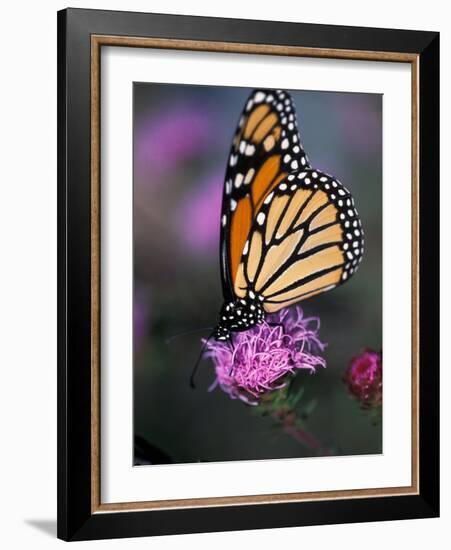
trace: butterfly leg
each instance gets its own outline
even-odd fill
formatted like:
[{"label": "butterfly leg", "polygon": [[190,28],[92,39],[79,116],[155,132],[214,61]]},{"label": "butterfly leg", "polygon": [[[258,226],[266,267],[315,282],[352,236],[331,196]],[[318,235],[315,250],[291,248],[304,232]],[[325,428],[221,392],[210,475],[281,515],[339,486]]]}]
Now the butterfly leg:
[{"label": "butterfly leg", "polygon": [[207,349],[209,341],[214,336],[214,332],[215,331],[211,332],[207,339],[205,340],[200,352],[197,360],[193,368],[190,378],[190,384],[191,388],[195,389],[195,387],[196,387],[194,382],[196,373],[197,373],[198,368],[202,360],[206,349]]}]

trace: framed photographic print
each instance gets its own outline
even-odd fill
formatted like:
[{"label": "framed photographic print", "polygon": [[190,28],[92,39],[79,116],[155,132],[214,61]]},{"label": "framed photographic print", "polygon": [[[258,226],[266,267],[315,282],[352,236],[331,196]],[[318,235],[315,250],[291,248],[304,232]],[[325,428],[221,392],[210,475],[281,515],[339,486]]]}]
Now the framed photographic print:
[{"label": "framed photographic print", "polygon": [[58,13],[59,353],[58,537],[74,540],[430,517],[439,514],[438,368],[439,34],[426,32],[70,9]]}]

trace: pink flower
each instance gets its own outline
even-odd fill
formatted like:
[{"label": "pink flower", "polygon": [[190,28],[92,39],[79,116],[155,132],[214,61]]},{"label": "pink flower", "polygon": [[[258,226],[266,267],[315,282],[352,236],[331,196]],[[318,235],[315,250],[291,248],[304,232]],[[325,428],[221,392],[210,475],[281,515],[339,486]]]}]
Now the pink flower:
[{"label": "pink flower", "polygon": [[349,392],[360,402],[363,408],[373,408],[382,404],[382,354],[366,348],[362,353],[352,359],[344,375],[343,379],[348,388]]},{"label": "pink flower", "polygon": [[318,366],[326,367],[325,359],[315,353],[324,350],[325,344],[320,341],[318,335],[320,322],[318,317],[304,318],[302,308],[298,306],[268,315],[264,322],[244,332],[233,333],[233,349],[229,342],[208,341],[205,353],[212,359],[215,366],[216,380],[209,389],[210,391],[218,386],[233,399],[240,399],[248,404],[257,405],[260,397],[269,392],[284,387],[287,383],[289,377],[302,369],[307,369],[313,374]]},{"label": "pink flower", "polygon": [[221,210],[223,172],[221,168],[221,171],[210,176],[188,195],[187,199],[181,203],[181,211],[178,216],[180,227],[180,235],[189,247],[196,252],[201,253],[215,252],[218,245],[220,225],[219,223]]},{"label": "pink flower", "polygon": [[159,175],[166,171],[173,169],[182,163],[199,155],[211,141],[212,124],[210,115],[203,106],[193,104],[180,107],[176,106],[168,110],[163,110],[157,115],[152,114],[146,117],[141,118],[135,132],[135,157],[137,174],[144,181],[148,181],[155,185],[163,181]]}]

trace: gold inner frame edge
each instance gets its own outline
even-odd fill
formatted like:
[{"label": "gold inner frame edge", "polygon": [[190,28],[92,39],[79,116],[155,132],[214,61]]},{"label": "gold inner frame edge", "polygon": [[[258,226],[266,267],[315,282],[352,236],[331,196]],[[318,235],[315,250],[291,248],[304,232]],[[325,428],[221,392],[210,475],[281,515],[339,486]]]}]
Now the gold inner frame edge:
[{"label": "gold inner frame edge", "polygon": [[[97,513],[211,507],[280,503],[336,500],[340,499],[397,496],[419,494],[419,293],[419,55],[396,52],[385,52],[257,44],[101,35],[91,35],[91,217],[91,513]],[[101,78],[100,55],[102,46],[132,47],[162,49],[304,57],[363,60],[411,63],[411,125],[412,131],[411,140],[412,184],[411,188],[412,226],[412,384],[411,393],[412,400],[411,442],[412,477],[410,486],[290,493],[162,500],[135,502],[101,503],[100,472],[100,184],[100,84]]]}]

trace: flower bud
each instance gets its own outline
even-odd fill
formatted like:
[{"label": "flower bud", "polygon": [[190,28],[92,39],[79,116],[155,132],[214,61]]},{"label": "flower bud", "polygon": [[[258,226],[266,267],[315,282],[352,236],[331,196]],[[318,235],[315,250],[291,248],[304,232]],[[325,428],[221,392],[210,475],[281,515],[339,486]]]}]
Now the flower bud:
[{"label": "flower bud", "polygon": [[363,408],[373,408],[382,405],[382,354],[366,348],[363,352],[353,358],[350,363],[344,374],[343,380],[352,396],[356,398],[361,404]]}]

